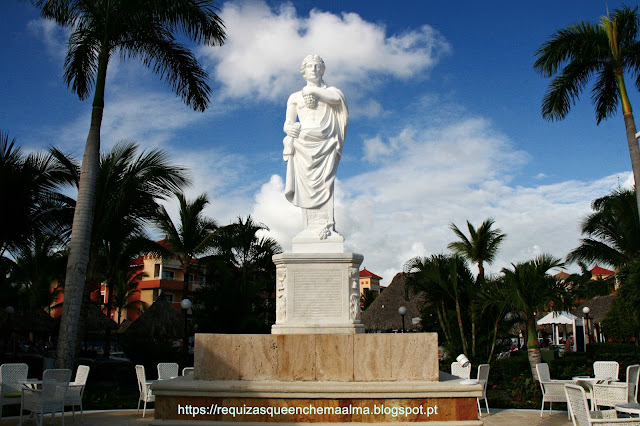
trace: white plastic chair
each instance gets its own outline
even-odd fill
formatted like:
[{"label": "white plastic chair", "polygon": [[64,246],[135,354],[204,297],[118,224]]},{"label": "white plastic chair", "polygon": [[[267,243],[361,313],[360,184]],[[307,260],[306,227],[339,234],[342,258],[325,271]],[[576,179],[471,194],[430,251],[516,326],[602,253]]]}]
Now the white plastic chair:
[{"label": "white plastic chair", "polygon": [[[552,402],[567,402],[564,386],[569,381],[559,380],[551,380],[547,363],[541,363],[536,365],[536,368],[542,393],[542,401],[540,417],[543,417],[545,403],[548,401],[549,405],[550,415],[552,412]],[[568,415],[570,417],[569,412]]]},{"label": "white plastic chair", "polygon": [[468,363],[466,367],[462,367],[462,366],[459,362],[455,361],[451,363],[451,374],[455,376],[459,377],[463,379],[469,379],[471,374],[471,363]]},{"label": "white plastic chair", "polygon": [[166,380],[174,378],[178,376],[179,367],[177,363],[158,363],[157,366],[158,376],[158,380]]},{"label": "white plastic chair", "polygon": [[627,425],[631,426],[640,424],[640,418],[617,418],[617,414],[616,410],[595,411],[589,411],[585,392],[582,387],[577,385],[565,384],[566,399],[570,408],[569,412],[574,426],[607,425],[616,425],[618,426]]},{"label": "white plastic chair", "polygon": [[145,369],[143,365],[135,365],[138,383],[139,391],[140,392],[137,410],[137,414],[139,414],[139,410],[140,402],[142,401],[144,402],[143,411],[143,419],[146,411],[146,406],[147,402],[155,402],[155,394],[154,396],[149,386],[154,382],[152,381],[147,381],[146,378]]},{"label": "white plastic chair", "polygon": [[635,365],[627,366],[626,383],[617,382],[606,384],[594,384],[593,389],[593,403],[595,410],[602,406],[607,406],[612,407],[618,404],[637,402],[637,396],[638,382],[640,371],[640,365]]},{"label": "white plastic chair", "polygon": [[480,402],[481,400],[485,401],[486,408],[487,410],[487,414],[491,414],[490,413],[488,405],[487,394],[486,395],[490,368],[490,364],[480,364],[478,367],[477,378],[479,383],[483,385],[483,395],[477,398],[479,416],[482,417]]},{"label": "white plastic chair", "polygon": [[21,403],[21,390],[23,386],[17,382],[20,380],[26,380],[28,375],[28,365],[24,363],[8,363],[0,365],[0,419],[1,421],[3,405],[16,405]]},{"label": "white plastic chair", "polygon": [[31,411],[31,415],[35,414],[40,416],[39,424],[42,426],[43,418],[45,414],[51,413],[52,419],[55,418],[55,413],[60,412],[62,419],[62,425],[64,425],[64,409],[65,397],[71,377],[71,370],[67,369],[49,369],[44,371],[42,385],[42,389],[22,388],[20,418],[20,425],[22,425],[22,418],[23,410]]},{"label": "white plastic chair", "polygon": [[69,385],[65,399],[65,406],[72,406],[73,418],[75,418],[75,406],[79,406],[80,408],[82,422],[84,422],[82,400],[90,367],[85,365],[79,365],[77,369],[75,379]]},{"label": "white plastic chair", "polygon": [[608,379],[614,381],[618,381],[619,373],[619,363],[616,361],[596,361],[593,365],[594,375],[595,379],[599,379],[601,380]]},{"label": "white plastic chair", "polygon": [[184,369],[183,367],[182,374],[183,376],[192,375],[194,374],[194,367],[185,367]]}]

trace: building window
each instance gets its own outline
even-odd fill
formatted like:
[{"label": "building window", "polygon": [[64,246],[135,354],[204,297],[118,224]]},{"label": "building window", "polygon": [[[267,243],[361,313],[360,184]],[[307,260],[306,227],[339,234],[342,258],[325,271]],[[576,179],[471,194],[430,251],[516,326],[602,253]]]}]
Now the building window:
[{"label": "building window", "polygon": [[159,278],[160,276],[160,264],[155,264],[154,267],[154,278]]},{"label": "building window", "polygon": [[194,283],[195,281],[195,277],[193,273],[189,273],[191,274],[188,274],[188,282],[190,283]]},{"label": "building window", "polygon": [[170,271],[164,270],[162,272],[162,279],[173,279],[175,278],[175,274],[174,271]]},{"label": "building window", "polygon": [[163,290],[162,294],[165,300],[171,303],[175,302],[174,301],[174,295],[173,293],[165,292]]}]

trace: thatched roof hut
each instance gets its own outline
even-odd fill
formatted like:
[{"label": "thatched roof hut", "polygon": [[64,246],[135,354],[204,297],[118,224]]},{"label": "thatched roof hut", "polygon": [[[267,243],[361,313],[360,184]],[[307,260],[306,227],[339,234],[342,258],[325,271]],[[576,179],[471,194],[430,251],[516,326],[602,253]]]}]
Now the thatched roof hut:
[{"label": "thatched roof hut", "polygon": [[184,332],[184,318],[170,303],[160,296],[146,311],[127,328],[126,335],[131,335],[138,336],[142,335],[146,336],[168,338],[181,337]]},{"label": "thatched roof hut", "polygon": [[13,329],[19,332],[52,333],[56,328],[56,321],[42,309],[34,309],[27,311],[14,313],[11,320]]},{"label": "thatched roof hut", "polygon": [[398,273],[393,279],[390,284],[371,304],[366,310],[362,312],[362,320],[366,331],[381,331],[402,330],[402,319],[398,312],[398,308],[404,306],[408,309],[405,318],[405,330],[420,330],[421,326],[419,322],[414,325],[412,318],[420,318],[420,307],[422,303],[422,297],[410,293],[406,295],[405,286],[406,278],[403,273]]},{"label": "thatched roof hut", "polygon": [[589,317],[593,320],[594,323],[599,323],[603,320],[611,306],[615,297],[615,294],[612,294],[604,296],[597,296],[592,299],[585,302],[577,308],[571,311],[571,313],[583,319],[584,314],[581,310],[585,307],[590,307]]}]

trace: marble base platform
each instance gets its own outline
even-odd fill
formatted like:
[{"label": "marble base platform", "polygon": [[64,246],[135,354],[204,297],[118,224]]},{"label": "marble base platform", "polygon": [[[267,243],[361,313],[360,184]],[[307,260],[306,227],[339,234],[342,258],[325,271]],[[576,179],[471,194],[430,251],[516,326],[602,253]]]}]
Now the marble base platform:
[{"label": "marble base platform", "polygon": [[433,333],[409,333],[403,334],[315,335],[232,335],[196,334],[194,375],[155,382],[151,387],[156,396],[154,425],[210,424],[219,426],[229,424],[251,425],[270,424],[334,424],[347,423],[360,425],[386,423],[479,425],[476,398],[482,395],[482,385],[462,385],[459,380],[440,381],[437,352],[437,335]]},{"label": "marble base platform", "polygon": [[272,334],[355,334],[364,332],[364,326],[360,320],[359,268],[363,260],[363,256],[355,253],[284,253],[273,256],[273,260],[276,266],[276,323],[272,327]]}]

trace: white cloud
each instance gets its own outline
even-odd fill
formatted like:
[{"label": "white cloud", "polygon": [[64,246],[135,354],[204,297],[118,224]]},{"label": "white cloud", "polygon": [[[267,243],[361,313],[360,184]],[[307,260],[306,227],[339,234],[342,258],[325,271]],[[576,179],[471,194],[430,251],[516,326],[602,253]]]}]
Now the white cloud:
[{"label": "white cloud", "polygon": [[48,54],[57,59],[61,60],[66,56],[67,50],[66,40],[68,40],[71,30],[67,28],[62,28],[53,20],[38,19],[36,20],[32,20],[27,23],[27,29],[38,38],[42,40],[46,47]]},{"label": "white cloud", "polygon": [[[452,222],[463,228],[467,219],[477,227],[488,217],[493,217],[507,237],[494,264],[487,268],[489,272],[496,272],[514,262],[529,260],[544,251],[561,258],[578,245],[580,220],[590,211],[590,203],[594,198],[609,193],[617,184],[617,176],[610,176],[592,181],[573,181],[530,187],[512,186],[510,176],[530,158],[526,153],[516,150],[508,138],[493,129],[489,122],[478,119],[463,119],[458,124],[437,128],[407,128],[387,140],[378,136],[366,142],[374,165],[367,171],[336,183],[336,227],[346,237],[346,249],[364,254],[367,268],[383,277],[386,285],[411,257],[446,252],[446,246],[456,238],[448,226]],[[253,211],[255,216],[271,227],[274,236],[286,247],[302,226],[300,217],[282,197],[283,185],[281,178],[275,175],[259,192]],[[383,151],[385,156],[372,156]]]},{"label": "white cloud", "polygon": [[[375,76],[389,75],[397,78],[424,77],[427,71],[434,66],[442,55],[450,51],[450,46],[438,32],[428,25],[400,34],[387,35],[384,26],[365,21],[358,14],[352,13],[335,14],[313,10],[305,17],[298,16],[293,5],[287,2],[274,10],[262,1],[225,3],[220,14],[227,28],[227,40],[223,47],[204,47],[199,51],[213,62],[215,78],[222,84],[222,91],[226,97],[276,100],[287,95],[302,84],[301,76],[291,70],[298,70],[303,57],[311,53],[320,54],[327,64],[326,81],[341,88],[355,86],[364,89],[373,83]],[[381,112],[373,103],[363,109],[375,114]]]}]

